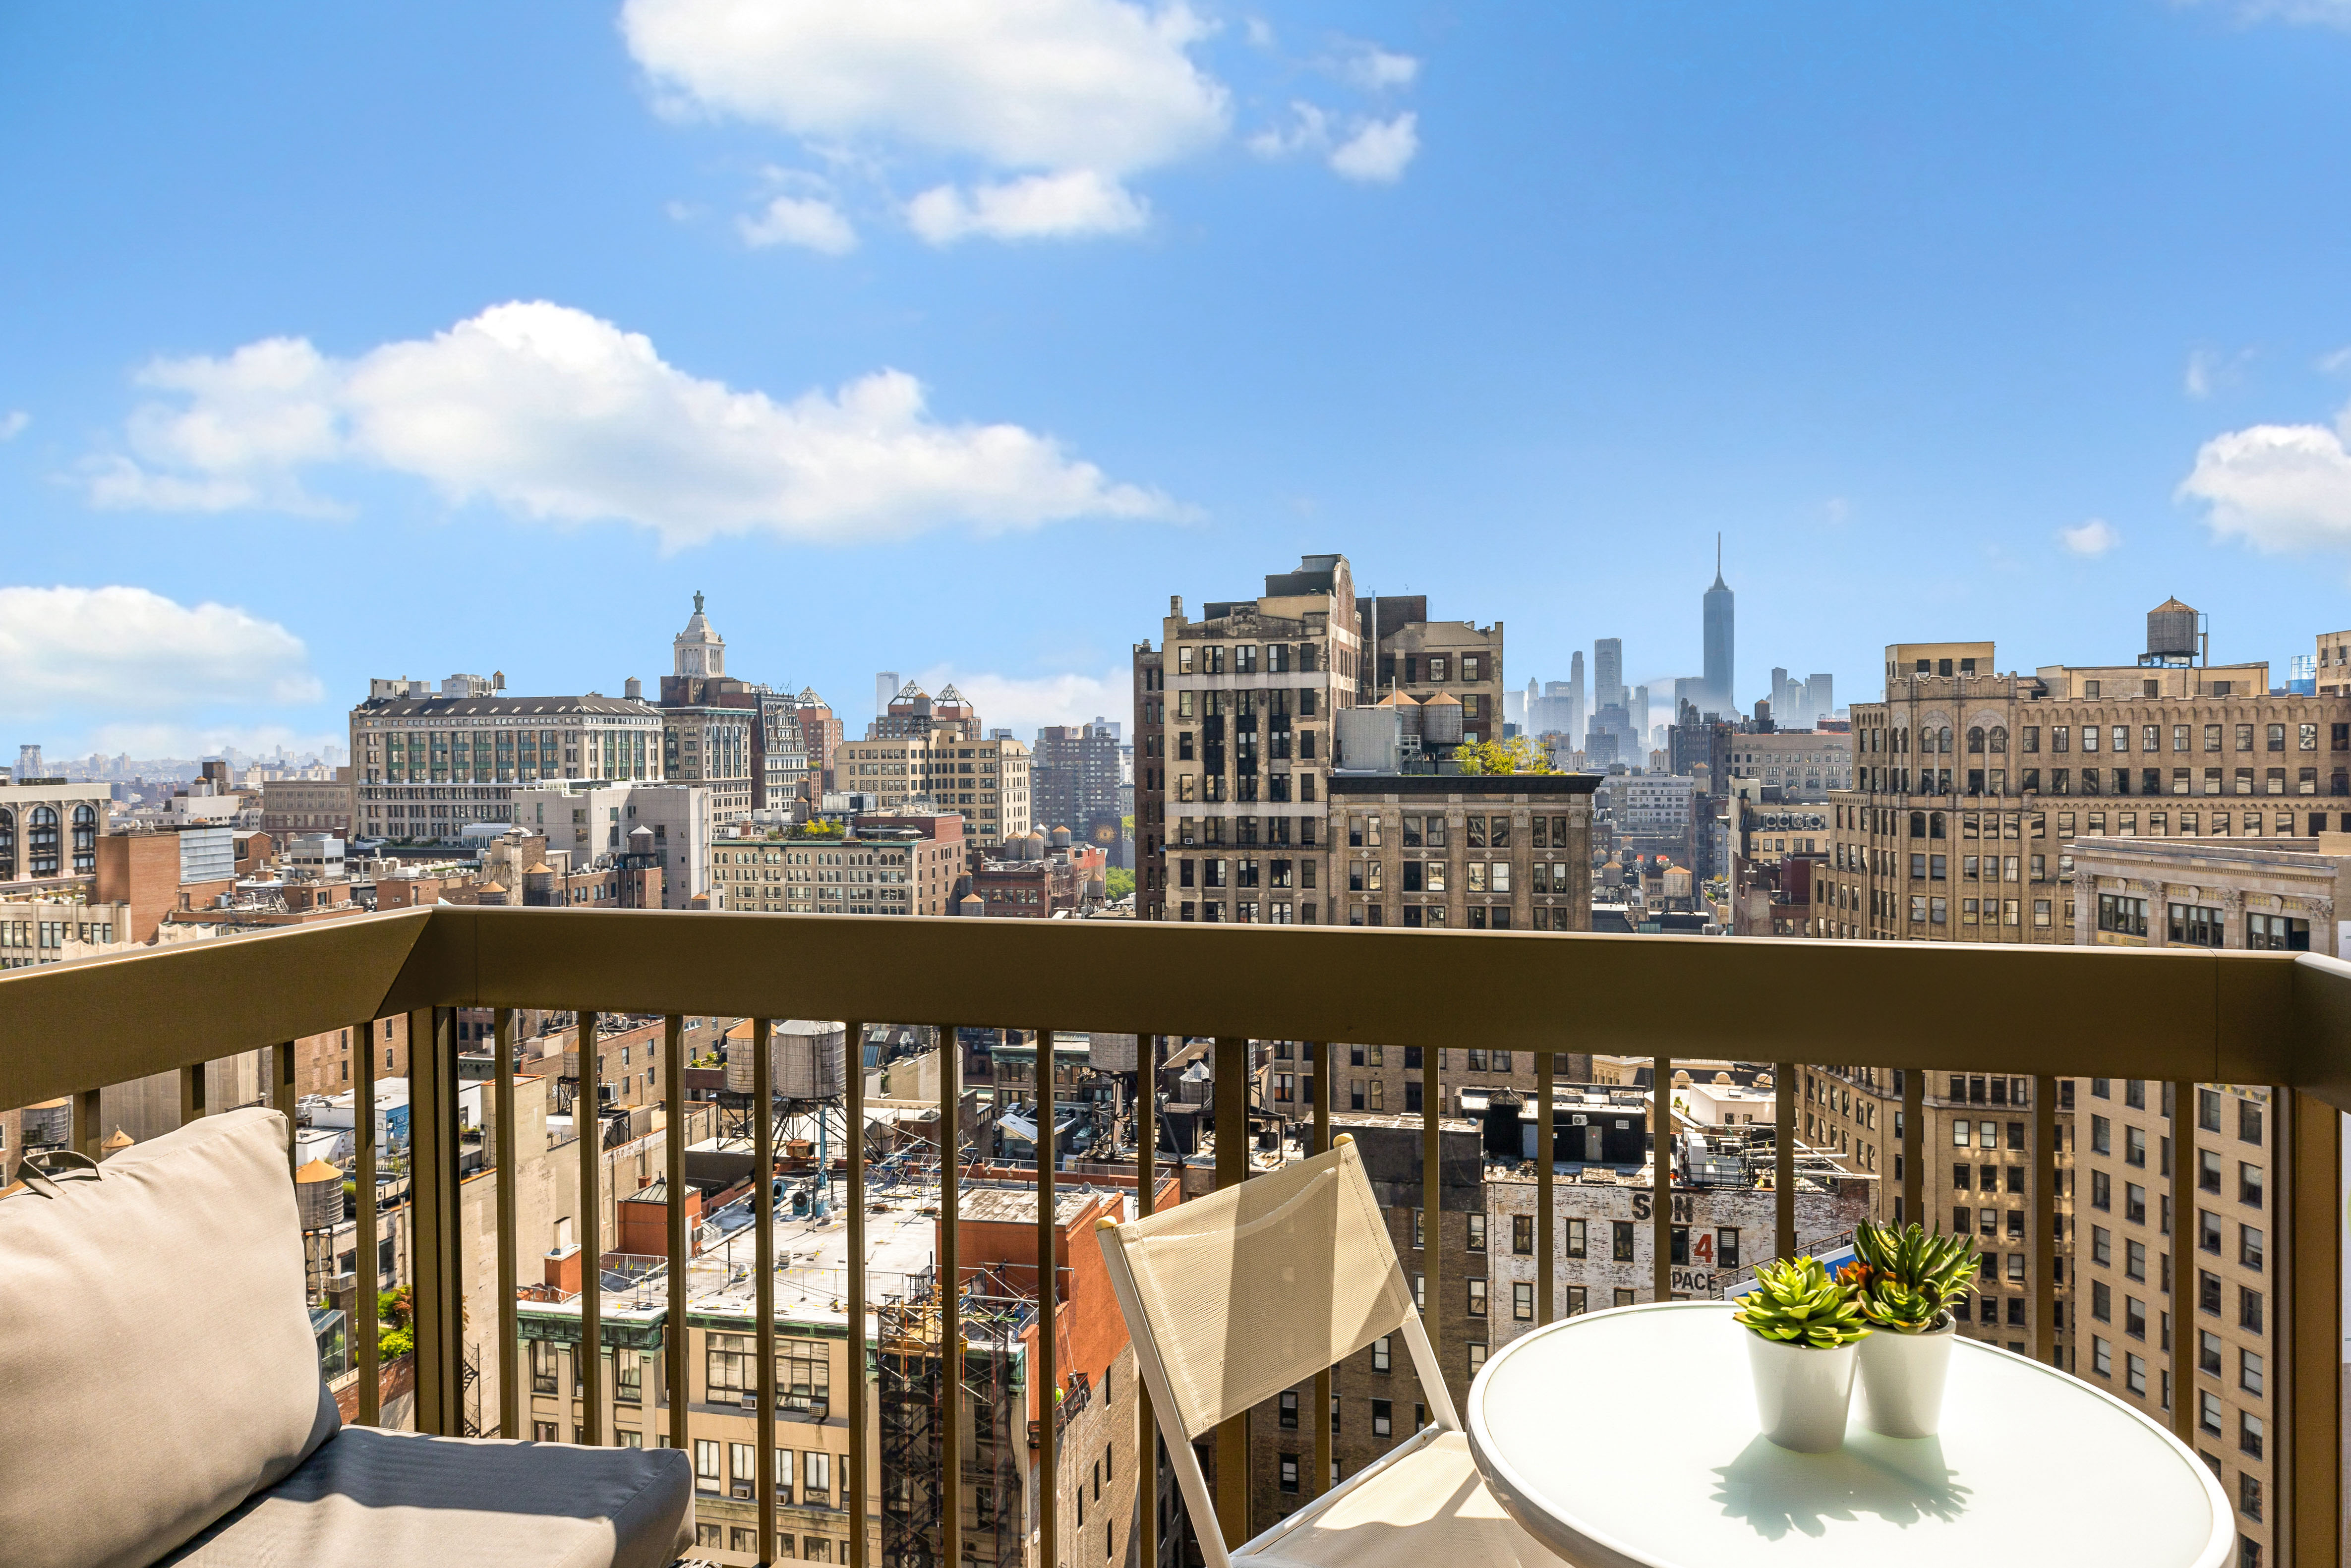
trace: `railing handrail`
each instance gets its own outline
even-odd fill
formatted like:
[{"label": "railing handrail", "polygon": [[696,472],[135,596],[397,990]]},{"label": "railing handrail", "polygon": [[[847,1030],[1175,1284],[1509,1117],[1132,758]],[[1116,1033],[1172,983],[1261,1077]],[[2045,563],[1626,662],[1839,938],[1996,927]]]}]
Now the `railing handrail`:
[{"label": "railing handrail", "polygon": [[[32,1103],[421,1008],[569,1005],[627,1014],[864,1018],[946,1026],[968,1018],[1050,1018],[1055,1028],[1197,1037],[1294,1038],[1560,1051],[1617,1029],[1583,1022],[1562,998],[1645,993],[1676,998],[1643,1033],[1645,1052],[1785,1061],[1846,1060],[1875,1066],[2283,1083],[2351,1111],[2351,964],[2310,954],[1570,934],[946,919],[447,906],[0,974],[0,1106]],[[1823,998],[1826,1008],[1757,1008],[1757,998]],[[1988,1009],[2032,1027],[1985,1030]]]}]

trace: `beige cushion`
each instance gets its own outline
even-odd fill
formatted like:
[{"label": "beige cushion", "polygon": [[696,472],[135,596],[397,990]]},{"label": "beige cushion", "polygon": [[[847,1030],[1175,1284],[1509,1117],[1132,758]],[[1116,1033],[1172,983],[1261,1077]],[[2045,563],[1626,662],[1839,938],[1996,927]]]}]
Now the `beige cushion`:
[{"label": "beige cushion", "polygon": [[64,1179],[50,1197],[29,1189],[0,1202],[0,1556],[15,1568],[144,1568],[259,1490],[285,1479],[337,1427],[333,1402],[324,1396],[305,1298],[304,1259],[282,1115],[250,1108],[209,1118],[114,1155],[95,1180]]},{"label": "beige cushion", "polygon": [[1433,1568],[1439,1564],[1477,1564],[1483,1568],[1557,1568],[1562,1562],[1507,1516],[1474,1467],[1465,1433],[1447,1432],[1409,1456],[1343,1492],[1271,1547],[1250,1556],[1250,1563],[1311,1565],[1314,1568]]},{"label": "beige cushion", "polygon": [[1411,1296],[1358,1153],[1350,1144],[1102,1234],[1126,1261],[1152,1341],[1166,1368],[1184,1432],[1195,1437],[1396,1329],[1412,1311]]},{"label": "beige cushion", "polygon": [[693,1545],[692,1469],[684,1452],[436,1437],[348,1427],[285,1481],[235,1512],[169,1561],[172,1568],[391,1568],[396,1564],[529,1568],[663,1568]]}]

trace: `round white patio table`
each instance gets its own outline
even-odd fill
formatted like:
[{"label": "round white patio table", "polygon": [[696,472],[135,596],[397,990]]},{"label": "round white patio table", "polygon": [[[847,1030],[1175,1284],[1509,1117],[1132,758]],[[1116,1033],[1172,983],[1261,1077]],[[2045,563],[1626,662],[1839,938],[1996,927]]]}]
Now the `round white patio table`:
[{"label": "round white patio table", "polygon": [[1842,1451],[1811,1456],[1780,1448],[1760,1434],[1745,1343],[1729,1302],[1650,1303],[1567,1319],[1523,1336],[1492,1356],[1472,1385],[1464,1419],[1474,1460],[1499,1501],[1525,1530],[1577,1568],[1746,1568],[1750,1565],[1898,1563],[1905,1568],[2113,1564],[2141,1568],[2220,1568],[2232,1556],[2233,1513],[2211,1472],[2168,1432],[2117,1399],[2031,1359],[1960,1338],[1955,1345],[1939,1437],[1894,1440],[1865,1429],[1857,1386]]}]

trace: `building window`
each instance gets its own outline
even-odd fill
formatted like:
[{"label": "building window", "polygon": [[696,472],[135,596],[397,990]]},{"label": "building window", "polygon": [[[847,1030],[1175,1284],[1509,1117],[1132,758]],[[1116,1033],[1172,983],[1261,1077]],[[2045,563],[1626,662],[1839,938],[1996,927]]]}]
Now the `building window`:
[{"label": "building window", "polygon": [[1374,1398],[1372,1402],[1373,1435],[1378,1437],[1387,1437],[1393,1436],[1393,1403],[1387,1399]]}]

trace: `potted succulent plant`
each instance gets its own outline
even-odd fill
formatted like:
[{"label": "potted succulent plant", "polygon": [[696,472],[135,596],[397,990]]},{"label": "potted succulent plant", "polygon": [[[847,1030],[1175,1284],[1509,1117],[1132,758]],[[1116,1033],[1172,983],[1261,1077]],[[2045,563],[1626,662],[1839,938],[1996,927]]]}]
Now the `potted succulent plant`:
[{"label": "potted succulent plant", "polygon": [[1876,1331],[1858,1352],[1865,1425],[1884,1436],[1908,1438],[1930,1437],[1938,1433],[1956,1324],[1950,1303],[1968,1295],[1977,1267],[1978,1247],[1970,1237],[1926,1232],[1919,1225],[1882,1226],[1864,1221],[1855,1233],[1855,1260],[1840,1271],[1840,1278],[1854,1292],[1862,1314]]},{"label": "potted succulent plant", "polygon": [[1740,1300],[1735,1319],[1747,1329],[1750,1365],[1761,1431],[1775,1444],[1802,1453],[1832,1452],[1843,1444],[1855,1375],[1856,1346],[1872,1333],[1850,1291],[1814,1258],[1769,1261],[1757,1268],[1755,1289]]}]

